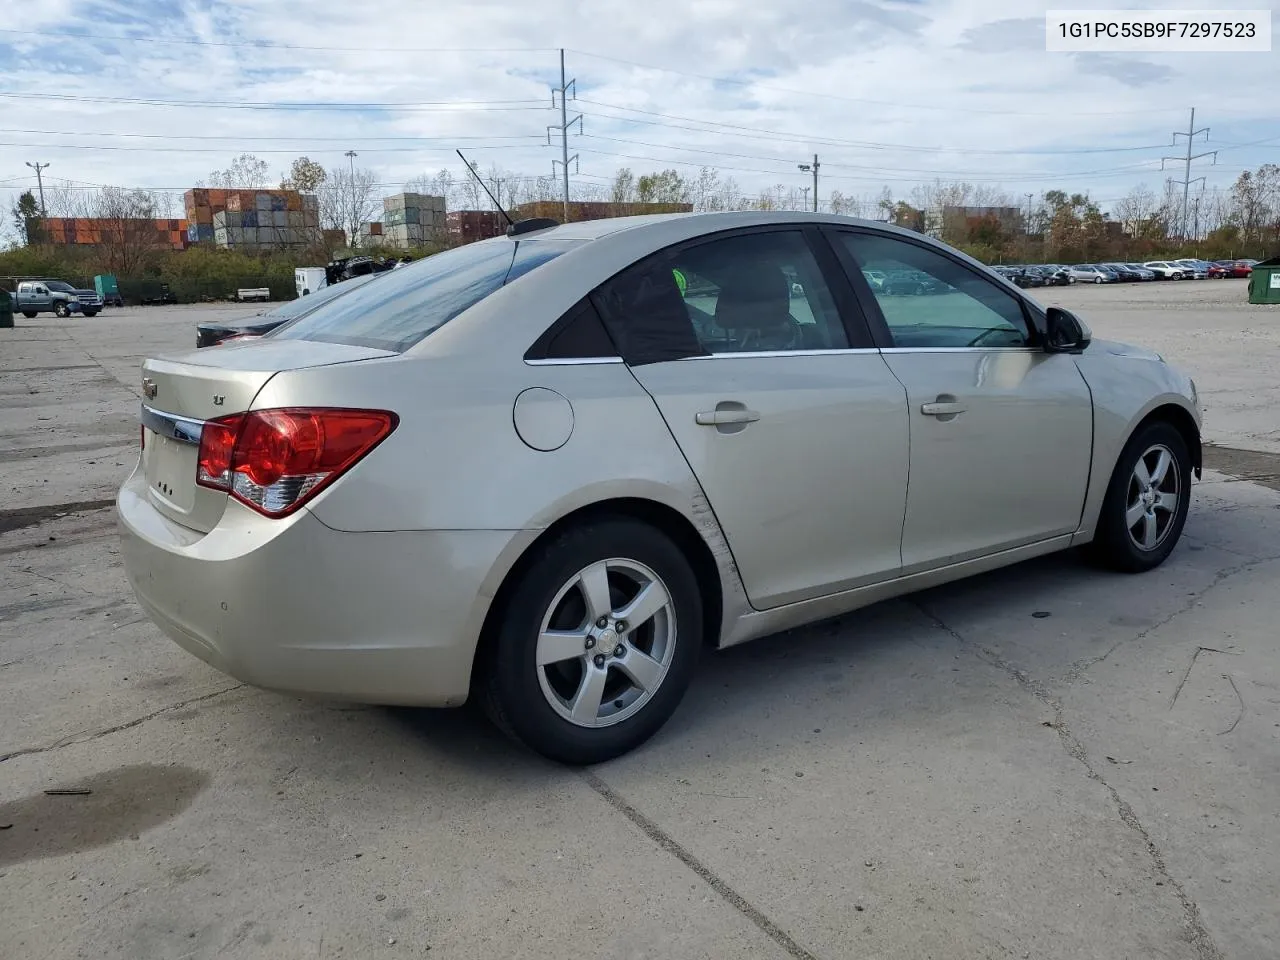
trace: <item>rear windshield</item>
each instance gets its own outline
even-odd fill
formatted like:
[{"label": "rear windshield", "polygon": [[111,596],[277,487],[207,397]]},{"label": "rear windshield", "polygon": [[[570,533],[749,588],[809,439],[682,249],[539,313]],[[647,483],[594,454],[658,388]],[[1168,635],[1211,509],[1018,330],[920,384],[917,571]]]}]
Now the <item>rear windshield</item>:
[{"label": "rear windshield", "polygon": [[338,297],[275,332],[276,338],[321,341],[403,352],[456,316],[516,278],[568,251],[583,241],[517,240],[502,239],[465,245],[426,258],[386,274],[347,295]]},{"label": "rear windshield", "polygon": [[334,285],[326,285],[315,292],[284,303],[261,315],[264,320],[289,320],[316,309],[335,298],[349,294],[359,287],[382,274],[369,274],[355,277]]}]

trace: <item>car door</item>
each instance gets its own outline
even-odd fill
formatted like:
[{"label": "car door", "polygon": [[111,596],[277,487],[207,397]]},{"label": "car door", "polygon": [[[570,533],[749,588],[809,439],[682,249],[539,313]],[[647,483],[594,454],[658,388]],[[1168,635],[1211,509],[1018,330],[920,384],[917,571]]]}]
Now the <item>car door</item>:
[{"label": "car door", "polygon": [[[910,413],[910,473],[902,545],[904,575],[1075,532],[1080,522],[1091,462],[1093,425],[1091,394],[1071,355],[1044,352],[1039,334],[1020,296],[928,241],[869,230],[839,230],[832,237],[863,303],[887,363],[907,390]],[[925,296],[894,296],[856,284],[860,269],[894,269],[906,264],[935,278],[934,292]]]},{"label": "car door", "polygon": [[644,259],[600,288],[593,296],[629,368],[653,400],[694,473],[724,533],[751,603],[761,610],[897,576],[908,467],[908,429],[905,391],[873,344],[852,293],[832,253],[815,230],[788,227],[731,232],[680,245]]}]

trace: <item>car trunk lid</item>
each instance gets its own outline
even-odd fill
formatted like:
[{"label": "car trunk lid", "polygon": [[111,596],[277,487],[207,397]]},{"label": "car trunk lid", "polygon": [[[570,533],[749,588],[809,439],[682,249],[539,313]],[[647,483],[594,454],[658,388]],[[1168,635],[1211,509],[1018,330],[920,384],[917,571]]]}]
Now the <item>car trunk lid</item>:
[{"label": "car trunk lid", "polygon": [[306,341],[273,342],[269,340],[231,343],[214,350],[205,349],[175,357],[148,360],[143,364],[142,439],[141,461],[151,503],[170,520],[205,533],[217,524],[226,505],[227,493],[196,484],[200,437],[204,421],[249,411],[256,396],[271,378],[281,371],[390,357],[395,355],[385,350]]}]

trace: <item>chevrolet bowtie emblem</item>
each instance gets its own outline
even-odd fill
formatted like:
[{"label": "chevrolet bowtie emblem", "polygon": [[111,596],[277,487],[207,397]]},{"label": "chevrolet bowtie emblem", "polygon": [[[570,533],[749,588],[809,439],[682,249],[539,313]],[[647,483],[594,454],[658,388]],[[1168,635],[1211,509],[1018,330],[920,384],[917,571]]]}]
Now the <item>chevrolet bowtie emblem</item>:
[{"label": "chevrolet bowtie emblem", "polygon": [[142,388],[144,396],[148,399],[153,399],[157,396],[158,390],[157,384],[151,378],[143,378],[142,383]]}]

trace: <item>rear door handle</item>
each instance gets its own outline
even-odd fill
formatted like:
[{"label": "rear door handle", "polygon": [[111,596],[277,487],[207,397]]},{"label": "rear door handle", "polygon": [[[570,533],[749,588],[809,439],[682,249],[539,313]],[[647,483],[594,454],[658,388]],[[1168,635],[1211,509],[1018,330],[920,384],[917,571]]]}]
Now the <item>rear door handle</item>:
[{"label": "rear door handle", "polygon": [[744,424],[760,420],[760,413],[747,409],[739,409],[730,408],[695,413],[695,422],[699,425],[715,426],[735,424]]},{"label": "rear door handle", "polygon": [[921,413],[927,416],[948,417],[965,412],[966,407],[963,403],[952,401],[947,402],[938,402],[924,403],[921,407]]}]

